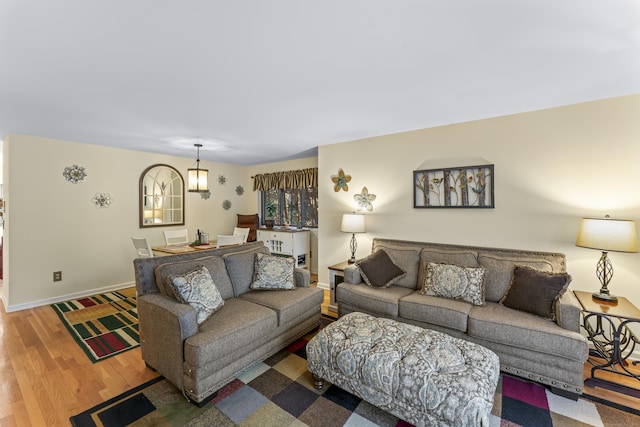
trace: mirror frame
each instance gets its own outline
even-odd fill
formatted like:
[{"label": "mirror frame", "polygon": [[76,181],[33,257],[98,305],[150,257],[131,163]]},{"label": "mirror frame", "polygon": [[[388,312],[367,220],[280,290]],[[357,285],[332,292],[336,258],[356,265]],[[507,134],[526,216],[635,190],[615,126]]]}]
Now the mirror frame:
[{"label": "mirror frame", "polygon": [[[139,180],[139,227],[142,228],[181,225],[185,225],[185,186],[183,177],[177,169],[167,164],[153,164],[145,169],[142,173]],[[169,173],[175,173],[176,177],[175,179],[179,180],[179,188],[181,192],[180,196],[181,198],[181,221],[169,222],[162,222],[158,223],[154,222],[150,223],[145,223],[144,213],[145,209],[145,204],[144,206],[145,198],[149,196],[145,192],[145,180],[148,176],[149,172],[158,167],[166,168],[169,169]]]}]

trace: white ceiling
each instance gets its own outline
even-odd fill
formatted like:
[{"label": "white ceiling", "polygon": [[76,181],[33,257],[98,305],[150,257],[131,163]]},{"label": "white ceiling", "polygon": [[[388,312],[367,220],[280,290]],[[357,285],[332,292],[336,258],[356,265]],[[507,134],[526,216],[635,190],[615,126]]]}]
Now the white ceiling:
[{"label": "white ceiling", "polygon": [[11,132],[188,157],[195,156],[194,139],[202,139],[201,159],[248,165],[314,155],[317,146],[349,140],[631,94],[640,92],[640,0],[245,0],[58,0],[54,1],[0,0],[0,138]]}]

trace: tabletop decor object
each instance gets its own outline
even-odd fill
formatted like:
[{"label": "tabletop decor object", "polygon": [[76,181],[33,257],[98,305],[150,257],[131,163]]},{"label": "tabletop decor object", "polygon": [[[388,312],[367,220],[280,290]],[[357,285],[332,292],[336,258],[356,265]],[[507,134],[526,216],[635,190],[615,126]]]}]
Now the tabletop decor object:
[{"label": "tabletop decor object", "polygon": [[341,228],[340,232],[352,233],[350,244],[351,256],[348,261],[350,264],[355,263],[356,259],[355,257],[355,253],[357,249],[357,243],[355,235],[357,233],[362,233],[366,232],[365,221],[364,215],[354,213],[350,214],[343,214],[342,217]]},{"label": "tabletop decor object", "polygon": [[582,218],[580,227],[576,242],[576,246],[600,250],[602,253],[597,265],[596,274],[601,284],[601,289],[597,292],[593,293],[593,297],[600,300],[612,302],[617,302],[617,297],[609,292],[608,286],[613,276],[613,269],[612,264],[608,257],[608,251],[623,252],[638,252],[638,239],[635,222],[630,220],[611,219],[608,214],[604,218]]},{"label": "tabletop decor object", "polygon": [[74,165],[66,167],[63,172],[63,175],[68,182],[75,184],[84,182],[86,178],[87,174],[84,167],[79,166],[74,164]]}]

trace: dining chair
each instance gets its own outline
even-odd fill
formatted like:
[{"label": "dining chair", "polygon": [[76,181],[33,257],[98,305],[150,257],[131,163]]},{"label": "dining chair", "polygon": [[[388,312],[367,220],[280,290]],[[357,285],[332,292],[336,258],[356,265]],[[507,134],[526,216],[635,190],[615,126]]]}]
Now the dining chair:
[{"label": "dining chair", "polygon": [[139,257],[154,257],[153,252],[149,242],[147,238],[143,237],[142,238],[136,237],[132,237],[131,239]]},{"label": "dining chair", "polygon": [[243,243],[246,243],[251,229],[247,227],[248,228],[238,227],[234,227],[233,235],[236,236],[240,235],[244,236]]},{"label": "dining chair", "polygon": [[185,243],[189,243],[188,230],[184,229],[182,230],[165,230],[163,231],[165,243],[167,245]]},{"label": "dining chair", "polygon": [[244,240],[244,236],[240,235],[218,235],[217,238],[217,247],[227,246],[234,245],[238,245],[243,244]]}]

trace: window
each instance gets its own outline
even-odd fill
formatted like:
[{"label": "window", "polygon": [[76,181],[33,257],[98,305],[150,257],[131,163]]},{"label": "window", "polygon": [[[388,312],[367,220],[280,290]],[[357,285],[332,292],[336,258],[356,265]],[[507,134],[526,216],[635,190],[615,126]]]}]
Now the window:
[{"label": "window", "polygon": [[310,187],[305,189],[282,189],[262,191],[261,204],[262,219],[271,217],[267,211],[267,205],[272,204],[275,208],[275,214],[273,217],[276,225],[284,225],[310,227],[317,227],[318,223],[318,215],[317,188]]}]

